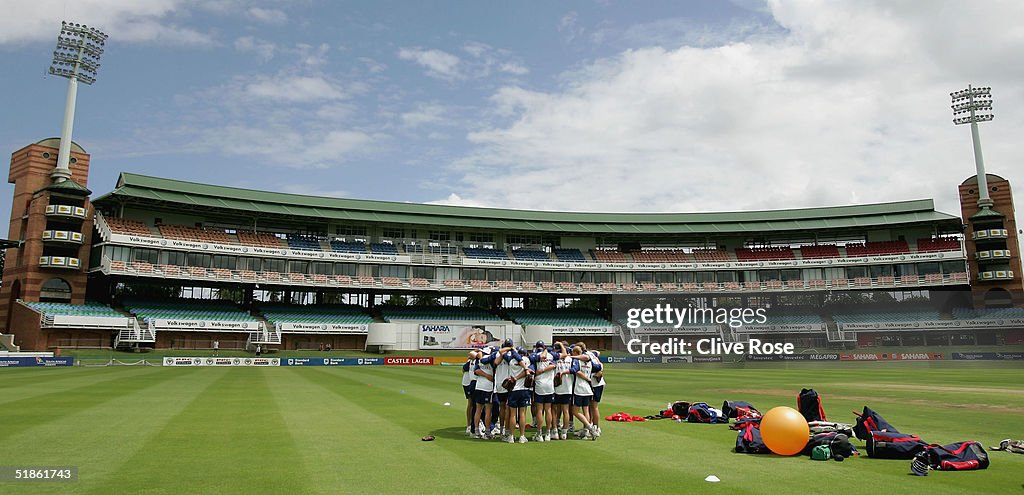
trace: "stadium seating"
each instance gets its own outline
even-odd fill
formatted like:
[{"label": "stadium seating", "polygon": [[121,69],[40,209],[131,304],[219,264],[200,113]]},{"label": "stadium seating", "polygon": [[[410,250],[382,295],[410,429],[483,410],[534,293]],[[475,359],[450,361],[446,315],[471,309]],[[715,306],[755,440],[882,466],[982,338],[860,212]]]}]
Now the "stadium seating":
[{"label": "stadium seating", "polygon": [[611,322],[596,313],[587,310],[567,309],[543,310],[511,309],[507,311],[509,318],[521,325],[548,325],[562,327],[603,327],[610,326]]},{"label": "stadium seating", "polygon": [[88,301],[84,304],[78,305],[64,303],[46,302],[25,302],[24,304],[37,311],[46,315],[107,317],[125,317],[125,315],[115,310],[108,306],[95,302]]},{"label": "stadium seating", "polygon": [[891,323],[924,321],[935,321],[940,320],[940,313],[936,310],[919,309],[907,310],[895,309],[891,311],[859,311],[837,312],[833,315],[833,319],[840,325],[852,323]]},{"label": "stadium seating", "polygon": [[807,313],[782,313],[772,310],[766,310],[766,321],[763,325],[823,325],[823,320],[819,315]]},{"label": "stadium seating", "polygon": [[448,306],[381,306],[381,315],[388,321],[416,320],[445,321],[502,321],[500,318],[480,308],[472,307]]},{"label": "stadium seating", "polygon": [[287,243],[290,249],[321,251],[322,247],[318,238],[306,236],[290,235],[287,240]]},{"label": "stadium seating", "polygon": [[694,249],[691,254],[696,262],[723,262],[734,261],[732,256],[726,249]]},{"label": "stadium seating", "polygon": [[879,256],[901,254],[905,254],[910,252],[908,244],[904,241],[878,241],[876,242],[871,242],[855,244],[847,244],[845,247],[847,256],[852,257]]},{"label": "stadium seating", "polygon": [[821,244],[817,245],[805,245],[800,247],[801,258],[806,259],[835,258],[840,256],[840,254],[837,246],[833,244]]},{"label": "stadium seating", "polygon": [[603,263],[625,263],[629,261],[623,252],[612,250],[596,249],[589,252],[595,261]]},{"label": "stadium seating", "polygon": [[[367,252],[367,245],[363,242],[349,242],[337,240],[331,240],[329,244],[332,251],[337,252],[351,253],[358,254],[362,254]],[[319,249],[319,242],[318,247],[314,249]]]},{"label": "stadium seating", "polygon": [[645,249],[644,250],[631,252],[631,255],[636,262],[655,263],[688,263],[693,261],[689,255],[682,250]]},{"label": "stadium seating", "polygon": [[130,235],[153,236],[152,229],[144,223],[139,221],[114,217],[103,217],[112,233]]},{"label": "stadium seating", "polygon": [[282,240],[273,234],[249,231],[238,231],[236,234],[241,244],[249,245],[253,246],[271,248],[282,248]]},{"label": "stadium seating", "polygon": [[358,307],[334,305],[316,305],[304,306],[277,304],[262,304],[259,309],[260,313],[271,323],[300,323],[323,324],[368,324],[374,321],[373,317]]},{"label": "stadium seating", "polygon": [[762,247],[758,248],[738,248],[735,253],[737,260],[742,261],[784,260],[794,259],[795,257],[792,249],[788,247]]},{"label": "stadium seating", "polygon": [[568,262],[588,262],[588,261],[582,252],[578,249],[559,248],[555,248],[553,252],[559,261]]},{"label": "stadium seating", "polygon": [[421,278],[410,278],[410,284],[414,287],[427,287],[431,284],[427,279]]},{"label": "stadium seating", "polygon": [[981,309],[959,308],[952,309],[952,317],[957,320],[979,320],[996,319],[1019,318],[1024,318],[1024,308],[995,308]]},{"label": "stadium seating", "polygon": [[143,320],[147,322],[153,319],[193,320],[256,322],[254,318],[229,301],[209,300],[189,300],[179,299],[172,301],[136,300],[123,301],[125,308]]},{"label": "stadium seating", "polygon": [[917,252],[958,251],[962,248],[959,240],[955,238],[937,238],[933,239],[917,239]]},{"label": "stadium seating", "polygon": [[[399,253],[397,248],[394,244],[386,243],[370,243],[370,250],[373,254],[388,255],[398,255]],[[333,250],[333,244],[332,247]]]},{"label": "stadium seating", "polygon": [[166,238],[184,240],[198,242],[210,242],[224,244],[234,244],[234,242],[228,234],[224,230],[209,229],[197,227],[190,227],[175,225],[160,225],[159,230],[161,235]]},{"label": "stadium seating", "polygon": [[512,255],[516,260],[527,261],[552,261],[548,253],[540,250],[521,248],[512,250]]},{"label": "stadium seating", "polygon": [[505,251],[491,248],[463,248],[463,255],[470,258],[485,259],[493,259],[504,260],[508,259],[508,255]]}]

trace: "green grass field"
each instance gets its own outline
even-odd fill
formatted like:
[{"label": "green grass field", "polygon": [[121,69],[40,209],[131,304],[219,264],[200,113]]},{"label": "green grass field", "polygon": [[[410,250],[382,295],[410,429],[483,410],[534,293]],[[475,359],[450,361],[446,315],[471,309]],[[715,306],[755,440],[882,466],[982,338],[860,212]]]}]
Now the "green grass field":
[{"label": "green grass field", "polygon": [[[1023,491],[1024,456],[993,451],[991,468],[974,472],[935,472],[925,478],[909,475],[909,461],[854,458],[842,463],[812,461],[805,457],[754,456],[731,453],[736,434],[725,426],[678,423],[668,420],[639,423],[602,423],[604,435],[596,442],[578,440],[520,445],[469,439],[464,434],[464,406],[457,367],[217,368],[116,367],[0,370],[0,465],[74,465],[79,467],[79,481],[0,483],[1,493],[422,493],[475,493],[501,486],[528,492],[533,477],[545,486],[587,486],[587,492],[612,493],[803,493],[1006,493]],[[724,400],[748,400],[764,411],[776,405],[793,406],[798,389],[811,385],[821,393],[829,420],[852,421],[851,411],[868,404],[902,430],[939,444],[974,439],[989,446],[1006,437],[1024,438],[1024,386],[1020,364],[946,363],[791,363],[786,366],[645,368],[609,365],[603,413],[653,414],[671,400],[703,400],[717,406]],[[702,481],[712,473],[723,481],[715,484]],[[419,440],[428,433],[438,437],[433,443]]]}]

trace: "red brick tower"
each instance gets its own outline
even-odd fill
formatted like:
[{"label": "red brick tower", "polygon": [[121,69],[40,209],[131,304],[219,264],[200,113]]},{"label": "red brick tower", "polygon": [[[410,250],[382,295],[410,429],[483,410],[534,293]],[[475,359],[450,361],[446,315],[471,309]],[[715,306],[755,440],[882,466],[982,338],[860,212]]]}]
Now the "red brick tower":
[{"label": "red brick tower", "polygon": [[66,302],[80,304],[85,301],[86,273],[89,262],[93,212],[89,200],[90,192],[87,188],[90,156],[78,144],[72,143],[70,163],[71,179],[56,183],[51,177],[57,165],[59,138],[48,138],[12,153],[9,182],[15,184],[8,239],[23,242],[22,247],[7,249],[0,297],[0,333],[14,333],[27,348],[37,348],[36,335],[19,335],[18,323],[12,320],[12,311],[16,300]]},{"label": "red brick tower", "polygon": [[979,207],[978,179],[976,175],[968,178],[959,187],[959,192],[962,216],[966,228],[965,237],[974,306],[978,308],[1012,306],[1024,306],[1024,285],[1022,281],[1020,249],[1014,211],[1012,191],[1008,180],[996,175],[986,174],[988,190],[992,204],[990,208]]}]

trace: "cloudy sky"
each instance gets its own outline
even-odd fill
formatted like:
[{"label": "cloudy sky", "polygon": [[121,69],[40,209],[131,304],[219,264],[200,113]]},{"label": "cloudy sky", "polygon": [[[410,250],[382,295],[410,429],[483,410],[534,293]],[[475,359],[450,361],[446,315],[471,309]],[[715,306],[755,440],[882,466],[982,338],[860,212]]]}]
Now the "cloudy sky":
[{"label": "cloudy sky", "polygon": [[[343,197],[536,209],[599,211],[700,211],[784,208],[934,198],[940,210],[957,213],[956,185],[974,172],[969,128],[952,125],[948,93],[971,84],[993,86],[996,120],[981,127],[988,170],[1024,186],[1014,151],[1024,128],[1024,2],[902,1],[569,1],[551,2],[262,0],[7,0],[0,21],[0,105],[0,149],[11,151],[60,131],[66,81],[45,74],[62,18],[99,27],[110,35],[97,84],[81,87],[74,139],[94,156],[90,186],[97,195],[110,191],[120,171],[249,188]],[[9,212],[11,186],[5,186],[0,208]]]}]

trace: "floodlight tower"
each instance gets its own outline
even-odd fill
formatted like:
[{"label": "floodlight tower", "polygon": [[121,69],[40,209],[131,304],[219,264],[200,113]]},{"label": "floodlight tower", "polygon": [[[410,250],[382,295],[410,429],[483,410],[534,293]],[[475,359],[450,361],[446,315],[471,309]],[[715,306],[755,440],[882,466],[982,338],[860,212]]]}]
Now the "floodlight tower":
[{"label": "floodlight tower", "polygon": [[[958,125],[970,123],[971,128],[979,194],[977,206],[984,210],[993,207],[993,202],[989,195],[987,180],[981,146],[978,126],[979,122],[989,121],[993,120],[991,87],[982,87],[976,88],[969,85],[967,89],[951,93],[954,124]],[[957,116],[962,114],[968,114],[965,116]]]},{"label": "floodlight tower", "polygon": [[64,21],[57,42],[49,72],[53,75],[68,78],[68,86],[64,116],[59,145],[57,166],[50,175],[56,184],[71,178],[71,172],[69,166],[71,142],[77,94],[78,81],[90,85],[95,82],[100,60],[107,35],[97,29],[75,23],[71,23]]}]

